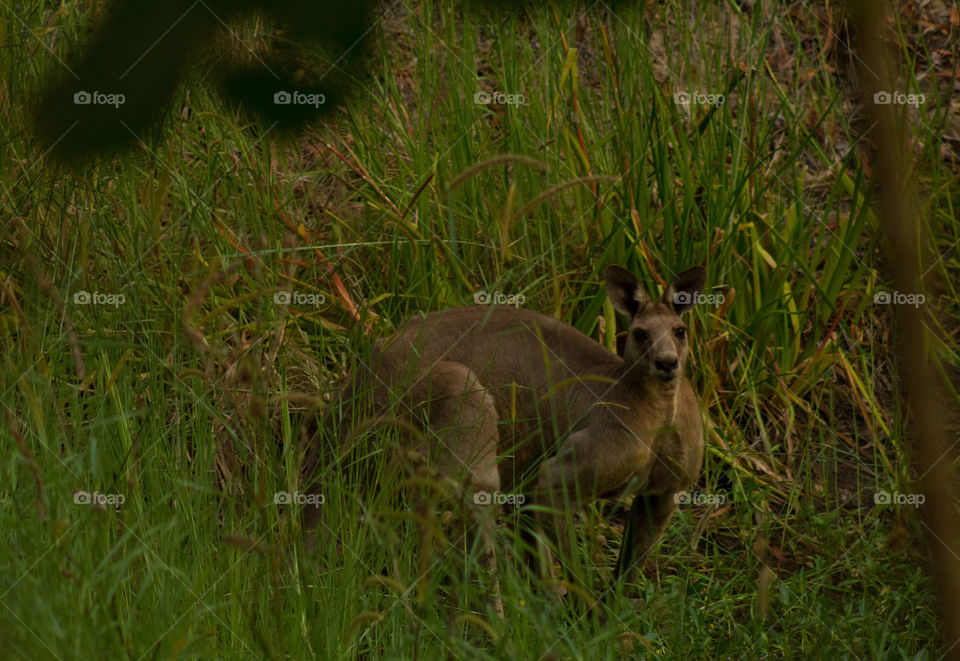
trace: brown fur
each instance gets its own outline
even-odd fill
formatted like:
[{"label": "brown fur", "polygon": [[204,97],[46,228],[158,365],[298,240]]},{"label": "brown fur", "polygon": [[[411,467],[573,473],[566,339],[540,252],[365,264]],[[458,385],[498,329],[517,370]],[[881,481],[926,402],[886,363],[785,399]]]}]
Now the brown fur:
[{"label": "brown fur", "polygon": [[[616,310],[632,318],[622,359],[572,327],[535,311],[499,306],[475,306],[435,312],[408,320],[392,338],[378,345],[367,363],[346,385],[339,399],[351,400],[364,391],[371,397],[362,410],[382,415],[390,410],[424,432],[420,447],[443,473],[460,479],[468,490],[530,494],[528,501],[565,513],[601,497],[628,493],[637,494],[629,516],[616,574],[621,577],[644,562],[674,510],[673,495],[698,479],[703,453],[701,421],[696,394],[683,372],[688,342],[678,337],[676,329],[684,327],[680,318],[701,288],[706,274],[698,266],[683,273],[670,284],[659,301],[651,300],[628,271],[611,265],[605,272],[608,292]],[[541,515],[540,524],[563,546],[562,524],[570,517]],[[350,407],[339,415],[355,416],[358,410]]]}]

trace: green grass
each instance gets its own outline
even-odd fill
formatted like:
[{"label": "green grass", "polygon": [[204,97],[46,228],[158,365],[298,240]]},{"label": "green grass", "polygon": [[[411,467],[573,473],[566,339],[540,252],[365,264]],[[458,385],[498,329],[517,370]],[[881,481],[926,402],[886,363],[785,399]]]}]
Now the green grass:
[{"label": "green grass", "polygon": [[[517,658],[940,658],[937,627],[914,508],[874,506],[874,491],[910,492],[911,475],[893,366],[890,308],[872,304],[884,284],[862,148],[864,132],[843,67],[846,55],[810,10],[766,17],[716,3],[581,8],[463,13],[441,4],[403,2],[378,25],[365,74],[354,71],[356,94],[331,122],[293,139],[223,105],[200,70],[190,72],[159,132],[128,153],[73,172],[51,168],[30,136],[27,104],[59,62],[95,20],[89,4],[36,5],[0,10],[4,80],[0,189],[0,450],[0,639],[12,658]],[[311,555],[304,547],[299,521],[273,503],[273,493],[298,489],[297,425],[308,403],[321,401],[364,349],[416,311],[471,304],[476,290],[524,294],[526,307],[553,314],[609,345],[614,321],[599,275],[607,263],[625,264],[653,286],[692,264],[706,264],[709,291],[725,301],[693,312],[690,373],[702,398],[708,448],[699,492],[725,494],[724,507],[681,507],[644,577],[590,612],[583,603],[603,593],[621,534],[617,503],[598,503],[584,512],[578,587],[561,604],[517,563],[509,521],[500,532],[505,621],[489,611],[481,570],[425,534],[439,527],[435,517],[420,521],[396,503],[396,477],[359,502],[349,474],[324,483],[331,532]],[[911,117],[921,215],[945,258],[929,266],[945,286],[938,298],[945,330],[957,325],[957,173],[941,155],[940,126],[949,121],[949,94],[927,87],[927,104]],[[268,27],[251,17],[204,56],[212,60],[263,40]],[[524,94],[525,105],[494,107],[473,103],[478,90]],[[120,509],[74,504],[76,490],[124,495]],[[272,297],[281,290],[325,296],[322,306],[277,306]],[[680,91],[727,95],[717,109],[673,102]],[[79,290],[125,296],[121,306],[77,305]],[[922,43],[901,53],[911,72],[929,56]],[[792,64],[767,57],[782,43]],[[940,348],[953,369],[958,355],[953,345]]]}]

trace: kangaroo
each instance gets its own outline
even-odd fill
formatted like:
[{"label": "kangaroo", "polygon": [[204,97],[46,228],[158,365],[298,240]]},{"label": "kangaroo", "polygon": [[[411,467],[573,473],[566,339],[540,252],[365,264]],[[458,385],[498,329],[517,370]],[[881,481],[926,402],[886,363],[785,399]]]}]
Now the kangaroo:
[{"label": "kangaroo", "polygon": [[[675,493],[688,488],[699,476],[703,455],[702,426],[696,393],[683,371],[688,351],[687,329],[680,316],[691,308],[705,281],[705,270],[697,266],[681,273],[666,288],[659,301],[650,297],[633,274],[612,264],[603,273],[613,307],[631,320],[621,358],[574,328],[546,315],[516,307],[479,305],[445,310],[411,318],[391,338],[376,344],[369,359],[346,383],[326,416],[325,429],[335,417],[354,425],[371,416],[393,417],[418,430],[408,441],[444,474],[458,479],[466,491],[523,494],[528,504],[539,505],[536,521],[563,557],[568,551],[564,526],[571,512],[601,497],[634,494],[614,575],[620,581],[644,565],[675,509]],[[492,528],[483,516],[484,499],[474,497],[486,549],[493,555]],[[322,449],[310,431],[305,473],[312,474]],[[325,440],[342,446],[345,433]]]}]

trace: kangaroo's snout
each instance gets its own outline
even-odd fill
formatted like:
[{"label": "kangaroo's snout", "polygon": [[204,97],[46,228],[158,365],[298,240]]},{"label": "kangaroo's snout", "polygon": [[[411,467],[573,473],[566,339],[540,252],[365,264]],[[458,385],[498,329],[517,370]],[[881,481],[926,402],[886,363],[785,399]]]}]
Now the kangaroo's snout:
[{"label": "kangaroo's snout", "polygon": [[658,378],[662,381],[667,382],[671,381],[678,375],[679,359],[675,356],[659,357],[655,359],[654,363]]}]

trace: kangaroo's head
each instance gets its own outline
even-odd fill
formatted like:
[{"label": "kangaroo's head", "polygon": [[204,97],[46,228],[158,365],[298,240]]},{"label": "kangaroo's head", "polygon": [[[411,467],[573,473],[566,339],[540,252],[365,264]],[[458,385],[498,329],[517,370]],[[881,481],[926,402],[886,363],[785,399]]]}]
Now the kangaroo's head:
[{"label": "kangaroo's head", "polygon": [[678,275],[666,288],[659,302],[652,299],[632,273],[616,265],[609,265],[604,273],[608,294],[615,309],[631,319],[623,357],[630,376],[635,379],[670,384],[682,374],[688,350],[686,327],[680,316],[693,306],[706,278],[705,270],[699,266],[691,268]]}]

